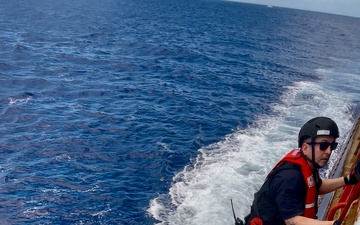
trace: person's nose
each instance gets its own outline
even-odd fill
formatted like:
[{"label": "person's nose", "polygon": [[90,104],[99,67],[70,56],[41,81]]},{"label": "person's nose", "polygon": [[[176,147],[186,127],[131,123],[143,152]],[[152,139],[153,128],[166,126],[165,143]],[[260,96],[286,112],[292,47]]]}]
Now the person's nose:
[{"label": "person's nose", "polygon": [[332,153],[331,146],[329,146],[326,150],[325,152],[330,155]]}]

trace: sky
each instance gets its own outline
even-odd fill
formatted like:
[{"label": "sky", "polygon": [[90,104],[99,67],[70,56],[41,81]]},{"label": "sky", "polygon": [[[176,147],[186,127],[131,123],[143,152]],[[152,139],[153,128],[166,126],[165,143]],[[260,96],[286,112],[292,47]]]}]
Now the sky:
[{"label": "sky", "polygon": [[273,7],[280,6],[280,7],[293,8],[313,11],[322,12],[341,15],[357,17],[360,17],[360,0],[231,0],[234,1],[250,3],[266,5],[272,5]]}]

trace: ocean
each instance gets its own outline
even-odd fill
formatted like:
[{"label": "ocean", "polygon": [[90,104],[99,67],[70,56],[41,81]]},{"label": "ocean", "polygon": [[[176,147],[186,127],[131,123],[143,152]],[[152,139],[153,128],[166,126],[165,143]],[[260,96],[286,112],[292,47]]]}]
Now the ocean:
[{"label": "ocean", "polygon": [[[340,149],[360,107],[360,18],[226,1],[208,0],[131,0],[78,1],[62,0],[0,0],[0,190],[0,224],[105,224],[136,225],[158,224],[165,225],[234,224],[230,201],[233,200],[237,216],[244,217],[249,211],[253,196],[274,164],[289,150],[297,147],[297,135],[302,124],[312,117],[327,116],[335,120],[340,128]],[[338,158],[335,149],[328,167],[321,171],[325,178]]]}]

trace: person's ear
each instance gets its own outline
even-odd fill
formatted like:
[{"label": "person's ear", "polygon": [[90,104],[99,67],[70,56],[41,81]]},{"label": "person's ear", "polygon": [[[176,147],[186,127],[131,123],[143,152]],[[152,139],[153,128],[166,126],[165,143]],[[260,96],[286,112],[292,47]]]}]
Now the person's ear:
[{"label": "person's ear", "polygon": [[307,143],[302,143],[302,147],[301,148],[305,156],[306,155],[307,155],[310,150],[310,145],[306,144]]}]

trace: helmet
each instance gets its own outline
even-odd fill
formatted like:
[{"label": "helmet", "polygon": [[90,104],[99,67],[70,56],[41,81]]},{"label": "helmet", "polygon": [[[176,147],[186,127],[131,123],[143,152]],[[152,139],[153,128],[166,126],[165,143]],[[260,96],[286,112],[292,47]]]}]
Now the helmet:
[{"label": "helmet", "polygon": [[298,140],[299,147],[302,147],[301,146],[303,142],[306,138],[315,138],[318,136],[333,136],[334,138],[338,138],[339,136],[339,132],[337,124],[331,119],[326,117],[317,117],[310,120],[304,124],[299,133]]}]

